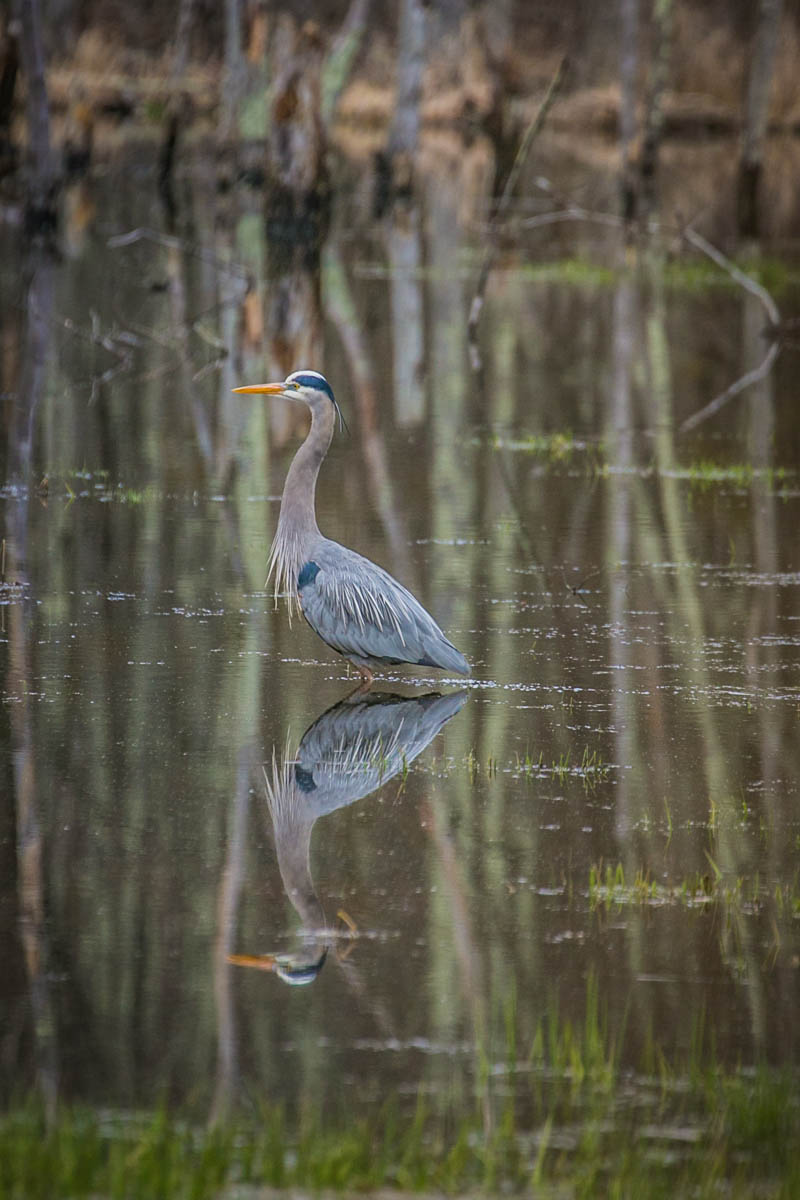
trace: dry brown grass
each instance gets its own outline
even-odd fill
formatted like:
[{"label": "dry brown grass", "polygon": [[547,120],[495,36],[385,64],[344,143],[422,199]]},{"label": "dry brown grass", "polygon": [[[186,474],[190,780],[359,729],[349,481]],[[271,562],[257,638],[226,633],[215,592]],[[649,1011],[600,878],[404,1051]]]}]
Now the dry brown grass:
[{"label": "dry brown grass", "polygon": [[[731,24],[722,24],[699,5],[684,1],[676,6],[670,89],[665,97],[666,135],[702,135],[709,130],[737,132],[741,121],[749,47]],[[121,99],[147,120],[176,88],[191,97],[195,114],[208,116],[216,108],[220,63],[192,64],[177,86],[171,79],[171,54],[167,48],[156,56],[112,41],[95,30],[82,33],[69,60],[56,63],[48,74],[55,108],[62,111],[73,104],[77,90],[100,111]],[[480,25],[470,13],[457,31],[431,46],[423,86],[422,121],[424,126],[457,126],[465,115],[480,116],[492,110],[495,83],[487,63]],[[619,103],[618,47],[607,40],[601,43],[585,62],[576,61],[570,84],[547,119],[552,128],[617,137]],[[377,133],[384,134],[395,108],[396,47],[380,30],[368,40],[356,74],[339,100],[337,140],[343,125],[372,147]],[[529,21],[509,52],[503,101],[514,125],[532,119],[561,51],[536,39],[534,23]],[[792,17],[784,18],[772,91],[771,114],[773,128],[800,128],[800,92],[796,80],[800,51],[800,30]],[[646,68],[647,38],[643,36],[642,55]],[[644,71],[640,87],[643,94],[646,84]]]}]

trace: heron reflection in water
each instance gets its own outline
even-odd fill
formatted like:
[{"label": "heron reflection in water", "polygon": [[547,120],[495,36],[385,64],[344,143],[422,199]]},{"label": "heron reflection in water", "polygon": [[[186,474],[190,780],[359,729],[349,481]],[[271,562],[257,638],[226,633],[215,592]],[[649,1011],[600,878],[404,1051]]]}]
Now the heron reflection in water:
[{"label": "heron reflection in water", "polygon": [[284,382],[243,386],[232,390],[245,394],[268,394],[306,403],[312,414],[311,430],[295,456],[285,482],[277,531],[270,553],[269,575],[275,574],[275,596],[287,593],[290,613],[298,608],[320,638],[357,667],[364,687],[369,687],[373,680],[372,668],[387,665],[410,664],[470,675],[470,665],[446,637],[434,619],[405,587],[375,563],[322,535],[315,519],[315,492],[318,473],[332,440],[336,416],[341,414],[328,381],[316,371],[302,370],[290,374]]},{"label": "heron reflection in water", "polygon": [[318,976],[337,931],[327,926],[322,906],[315,889],[310,866],[310,834],[317,819],[371,794],[414,760],[464,704],[469,694],[463,690],[445,695],[434,693],[412,698],[388,694],[352,695],[321,715],[303,735],[295,759],[285,756],[280,764],[273,759],[271,778],[265,771],[268,808],[273,826],[278,864],[285,892],[302,921],[301,944],[294,953],[279,955],[230,955],[228,962],[273,972],[290,985],[310,984]]}]

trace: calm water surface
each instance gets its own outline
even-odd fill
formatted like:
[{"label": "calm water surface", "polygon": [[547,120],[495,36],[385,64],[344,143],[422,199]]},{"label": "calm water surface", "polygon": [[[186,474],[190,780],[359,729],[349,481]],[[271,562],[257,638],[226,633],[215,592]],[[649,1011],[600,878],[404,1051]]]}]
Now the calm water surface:
[{"label": "calm water surface", "polygon": [[[505,1068],[510,1040],[523,1058],[548,1013],[581,1024],[591,987],[630,1068],[653,1043],[672,1061],[713,1048],[722,1063],[799,1062],[800,438],[796,416],[796,361],[787,350],[771,375],[689,436],[676,426],[762,357],[760,304],[722,282],[689,289],[669,266],[616,269],[613,245],[587,242],[568,271],[563,230],[506,257],[491,284],[482,332],[483,375],[470,373],[464,322],[479,245],[455,163],[430,180],[424,206],[375,224],[337,212],[319,257],[282,251],[248,192],[218,199],[202,174],[191,181],[179,241],[108,242],[140,226],[165,231],[149,175],[111,173],[71,195],[63,259],[20,253],[18,237],[4,230],[0,282],[7,469],[0,498],[5,540],[0,592],[4,803],[0,811],[0,1063],[6,1094],[45,1074],[66,1098],[148,1107],[164,1096],[205,1111],[260,1094],[298,1109],[311,1097],[356,1112],[389,1095],[465,1106],[515,1086]],[[388,671],[368,699],[342,703],[353,684],[343,663],[266,595],[263,576],[283,479],[303,428],[301,415],[229,395],[233,384],[281,376],[300,365],[326,372],[352,431],[336,439],[321,477],[317,506],[323,531],[381,562],[412,587],[475,666],[469,683]],[[798,311],[795,292],[778,295],[785,316]]]}]

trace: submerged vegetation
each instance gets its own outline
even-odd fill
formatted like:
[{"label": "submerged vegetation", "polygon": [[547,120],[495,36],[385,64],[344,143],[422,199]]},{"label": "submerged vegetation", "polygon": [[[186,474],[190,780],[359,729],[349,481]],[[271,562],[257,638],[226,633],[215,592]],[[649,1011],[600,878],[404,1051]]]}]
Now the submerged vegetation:
[{"label": "submerged vegetation", "polygon": [[589,901],[593,909],[607,909],[643,905],[681,904],[687,907],[703,907],[718,903],[746,912],[756,912],[767,903],[774,903],[777,911],[800,917],[800,880],[796,874],[791,884],[785,883],[772,886],[761,875],[726,877],[711,857],[707,855],[709,869],[704,872],[696,872],[673,882],[657,881],[644,869],[637,870],[631,879],[620,862],[614,868],[610,864],[591,866],[589,877]]},{"label": "submerged vegetation", "polygon": [[526,1060],[513,1059],[483,1074],[508,1078],[513,1085],[493,1123],[480,1097],[473,1116],[453,1119],[420,1096],[415,1109],[403,1114],[390,1102],[369,1118],[337,1123],[309,1111],[294,1119],[279,1105],[263,1104],[254,1111],[210,1126],[196,1125],[163,1109],[153,1114],[104,1112],[77,1107],[63,1108],[51,1124],[37,1103],[20,1104],[0,1120],[0,1196],[33,1200],[54,1196],[201,1198],[252,1195],[260,1187],[351,1191],[390,1187],[414,1192],[523,1191],[535,1186],[539,1195],[700,1196],[796,1196],[800,1187],[800,1108],[796,1078],[787,1070],[728,1071],[699,1063],[700,1035],[693,1040],[697,1059],[676,1069],[650,1044],[642,1074],[620,1069],[620,1041],[608,1036],[591,983],[584,1028],[554,1021],[540,1024]]},{"label": "submerged vegetation", "polygon": [[573,467],[582,460],[584,473],[604,477],[620,474],[633,474],[639,477],[661,476],[683,481],[702,491],[715,487],[743,489],[759,481],[771,492],[780,493],[788,483],[797,478],[797,469],[784,466],[765,467],[747,462],[721,462],[709,459],[694,460],[684,465],[673,463],[666,469],[660,469],[657,463],[622,467],[609,460],[609,449],[603,441],[576,437],[568,430],[558,430],[547,433],[522,433],[518,435],[508,435],[495,431],[488,437],[491,449],[532,455],[548,468]]}]

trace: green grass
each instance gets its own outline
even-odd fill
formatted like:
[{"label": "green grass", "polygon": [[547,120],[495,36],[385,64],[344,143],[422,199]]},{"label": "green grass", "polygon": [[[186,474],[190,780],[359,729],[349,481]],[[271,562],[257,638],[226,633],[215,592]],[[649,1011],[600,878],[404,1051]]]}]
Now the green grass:
[{"label": "green grass", "polygon": [[499,449],[529,454],[540,458],[553,465],[562,465],[568,463],[575,455],[590,452],[598,454],[603,450],[600,444],[576,438],[568,431],[556,431],[546,434],[523,434],[515,438],[495,433],[490,436],[489,443],[492,449]]},{"label": "green grass", "polygon": [[124,1113],[64,1105],[50,1123],[36,1100],[18,1103],[0,1117],[0,1197],[6,1200],[47,1200],[54,1195],[114,1200],[138,1197],[191,1200],[254,1195],[244,1189],[261,1187],[354,1193],[387,1187],[409,1193],[508,1193],[566,1197],[603,1196],[793,1197],[800,1194],[800,1093],[797,1073],[764,1067],[748,1070],[725,1069],[705,1050],[702,1021],[694,1028],[690,1048],[680,1062],[669,1062],[651,1037],[643,1051],[639,1072],[622,1063],[627,1021],[612,1030],[596,978],[589,977],[583,1020],[574,1023],[560,1016],[555,1000],[526,1047],[518,1044],[516,1003],[505,1005],[505,1055],[481,1055],[472,1096],[466,1091],[447,1108],[436,1096],[406,1110],[395,1100],[359,1117],[324,1116],[313,1100],[301,1102],[298,1116],[289,1117],[282,1105],[257,1102],[220,1125],[203,1124],[167,1111]]},{"label": "green grass", "polygon": [[[535,457],[544,467],[555,470],[568,467],[572,470],[579,464],[585,474],[606,478],[621,472],[608,457],[608,449],[602,440],[576,436],[569,430],[557,430],[546,433],[521,433],[513,435],[495,431],[487,436],[490,449],[525,454]],[[687,482],[693,490],[704,491],[714,488],[745,490],[757,482],[764,484],[770,492],[779,493],[797,478],[797,468],[784,466],[764,467],[745,462],[727,463],[710,459],[700,459],[684,465],[676,465],[665,472],[666,476]],[[623,473],[646,477],[656,476],[659,472],[655,462],[626,467]]]},{"label": "green grass", "polygon": [[779,490],[789,477],[796,473],[783,467],[771,468],[758,468],[748,463],[738,463],[722,464],[709,459],[691,463],[687,468],[680,468],[675,471],[676,477],[688,479],[690,484],[703,490],[719,484],[728,484],[741,489],[749,487],[757,480],[764,482],[771,491]]},{"label": "green grass", "polygon": [[[530,1073],[540,1096],[531,1128],[520,1128],[513,1103],[507,1102],[489,1133],[477,1118],[451,1123],[434,1114],[422,1100],[406,1118],[388,1105],[377,1116],[342,1126],[307,1116],[293,1127],[278,1106],[213,1127],[193,1126],[161,1109],[154,1114],[104,1114],[85,1108],[64,1108],[49,1128],[41,1109],[32,1102],[0,1118],[0,1195],[9,1200],[48,1200],[52,1196],[201,1200],[235,1194],[243,1186],[355,1192],[387,1187],[406,1192],[525,1192],[535,1182],[545,1195],[712,1196],[792,1196],[800,1195],[800,1111],[796,1077],[764,1069],[749,1074],[706,1071],[692,1081],[665,1071],[645,1081],[625,1077],[602,1027],[590,1016],[584,1029],[544,1031],[531,1052]],[[652,1097],[648,1107],[630,1101],[637,1084]],[[554,1072],[562,1085],[552,1087]]]},{"label": "green grass", "polygon": [[599,865],[590,867],[588,892],[590,907],[595,910],[645,905],[658,907],[667,904],[681,905],[688,908],[701,908],[717,904],[749,914],[757,912],[769,901],[773,901],[778,913],[800,914],[800,882],[796,874],[791,884],[778,884],[772,889],[760,875],[728,877],[723,875],[712,858],[707,854],[709,871],[693,873],[673,882],[656,881],[643,869],[637,870],[632,879],[626,876],[622,863]]},{"label": "green grass", "polygon": [[[530,281],[548,283],[552,282],[579,287],[613,287],[625,273],[635,276],[630,267],[617,268],[608,266],[585,257],[573,257],[547,262],[529,263],[513,270],[514,275]],[[664,282],[667,287],[675,291],[698,293],[714,290],[735,291],[740,285],[728,274],[709,261],[688,254],[667,260],[664,267]],[[795,265],[780,260],[764,258],[750,258],[738,264],[750,277],[759,282],[774,295],[779,295],[800,281],[800,273]]]}]

